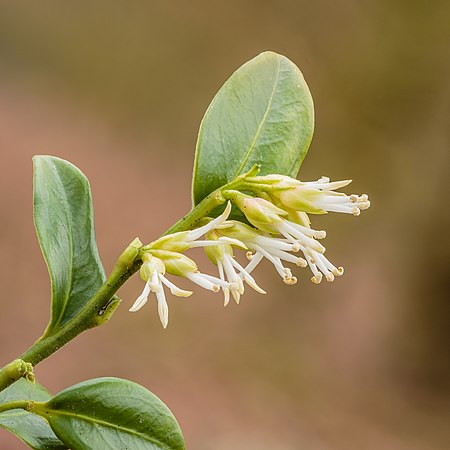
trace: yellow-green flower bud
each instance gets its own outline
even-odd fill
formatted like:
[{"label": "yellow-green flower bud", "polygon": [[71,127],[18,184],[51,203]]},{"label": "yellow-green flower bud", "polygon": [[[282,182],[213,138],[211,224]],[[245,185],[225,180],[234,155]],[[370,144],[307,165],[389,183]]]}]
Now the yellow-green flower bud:
[{"label": "yellow-green flower bud", "polygon": [[276,232],[274,225],[281,223],[284,220],[279,216],[283,216],[287,215],[286,211],[279,208],[274,205],[269,201],[261,198],[241,195],[243,196],[237,196],[234,200],[238,207],[245,215],[251,224],[263,231],[271,233]]},{"label": "yellow-green flower bud", "polygon": [[164,250],[152,250],[152,254],[161,260],[163,263],[167,272],[173,275],[185,277],[189,273],[198,271],[198,267],[194,261],[183,254],[175,252]]}]

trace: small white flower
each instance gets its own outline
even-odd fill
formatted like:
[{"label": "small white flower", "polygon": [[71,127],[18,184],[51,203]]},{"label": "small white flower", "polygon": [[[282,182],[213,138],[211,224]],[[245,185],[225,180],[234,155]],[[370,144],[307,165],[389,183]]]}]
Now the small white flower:
[{"label": "small white flower", "polygon": [[162,260],[153,256],[150,254],[144,254],[144,261],[140,271],[141,276],[146,283],[143,292],[137,299],[129,311],[134,312],[138,311],[147,303],[150,292],[154,292],[156,294],[158,305],[158,313],[163,327],[166,328],[168,324],[168,305],[166,299],[163,285],[167,286],[173,295],[181,297],[189,297],[193,292],[183,290],[177,287],[165,277],[165,266]]},{"label": "small white flower", "polygon": [[253,277],[249,274],[247,270],[243,267],[235,260],[231,243],[240,247],[246,250],[247,248],[242,242],[237,239],[221,236],[215,230],[209,232],[207,237],[213,241],[219,241],[227,238],[231,242],[229,245],[214,246],[205,248],[205,252],[211,261],[217,265],[220,279],[228,283],[228,287],[223,287],[224,297],[224,306],[228,305],[230,298],[230,293],[239,305],[240,297],[244,292],[244,281],[255,290],[260,293],[266,293],[263,289],[259,287]]},{"label": "small white flower", "polygon": [[[288,212],[279,208],[266,199],[239,194],[234,196],[233,200],[241,210],[252,225],[268,234],[264,236],[255,232],[251,235],[249,226],[245,233],[240,225],[235,224],[236,231],[234,234],[231,229],[224,229],[224,233],[243,241],[248,247],[256,252],[250,264],[245,268],[251,272],[264,257],[271,261],[280,275],[287,284],[295,284],[297,280],[292,274],[290,269],[283,266],[282,261],[288,261],[304,267],[308,265],[313,273],[312,282],[320,283],[324,274],[327,281],[333,281],[335,277],[343,274],[343,268],[334,266],[325,256],[325,247],[317,240],[325,238],[326,234],[324,230],[313,230],[310,226],[309,220],[305,212],[288,209]],[[298,258],[289,252],[301,251],[306,259]],[[277,238],[272,235],[280,235],[284,238]],[[291,248],[285,248],[289,243]],[[324,180],[319,183],[327,184]]]},{"label": "small white flower", "polygon": [[359,195],[354,194],[348,195],[335,191],[350,184],[352,180],[346,180],[333,182],[327,177],[322,177],[318,180],[313,182],[304,182],[288,177],[282,177],[275,175],[263,177],[254,177],[253,180],[261,179],[271,187],[270,193],[278,198],[283,206],[294,210],[317,214],[323,214],[329,212],[336,212],[352,214],[356,216],[360,215],[361,210],[369,209],[370,205],[367,194]]},{"label": "small white flower", "polygon": [[203,236],[210,231],[221,225],[229,216],[232,207],[231,202],[228,202],[224,211],[221,215],[214,219],[209,221],[206,225],[200,227],[193,230],[178,232],[164,236],[142,248],[143,250],[158,249],[176,252],[183,252],[191,248],[200,247],[215,246],[220,245],[235,244],[234,242],[230,242],[225,239],[215,242],[208,240],[198,240]]},{"label": "small white flower", "polygon": [[[142,293],[129,310],[136,311],[144,306],[151,292],[156,294],[159,316],[164,329],[168,323],[168,306],[163,288],[168,287],[174,296],[189,297],[193,292],[180,289],[165,277],[166,273],[185,278],[203,288],[214,292],[223,291],[225,307],[229,302],[231,295],[238,304],[246,283],[259,293],[266,293],[256,282],[251,273],[264,258],[271,262],[286,284],[295,284],[298,280],[284,263],[292,263],[299,267],[309,267],[313,274],[311,281],[319,284],[323,278],[330,282],[343,273],[343,268],[334,266],[325,255],[325,247],[318,241],[326,237],[325,231],[312,229],[307,213],[322,214],[329,212],[339,212],[357,215],[370,206],[367,195],[348,195],[334,191],[350,184],[349,180],[333,182],[324,177],[314,182],[304,182],[285,176],[274,174],[260,177],[254,176],[246,178],[245,190],[254,193],[256,197],[234,190],[223,191],[222,194],[236,204],[253,227],[234,220],[228,220],[231,210],[230,200],[221,215],[196,229],[167,235],[141,248],[143,263],[140,276],[146,283]],[[186,250],[202,246],[209,258],[218,268],[218,277],[200,272],[195,262],[184,254]],[[234,258],[235,248],[247,251],[248,264],[244,267]]]},{"label": "small white flower", "polygon": [[244,268],[248,276],[265,256],[273,265],[286,284],[296,284],[297,278],[293,276],[291,270],[283,265],[282,261],[290,262],[300,267],[306,267],[307,263],[303,258],[294,255],[289,252],[297,253],[300,249],[300,244],[288,242],[286,240],[274,237],[269,234],[260,232],[256,229],[237,221],[227,221],[218,232],[225,235],[240,239],[247,247],[256,253],[247,252],[247,257],[251,262]]}]

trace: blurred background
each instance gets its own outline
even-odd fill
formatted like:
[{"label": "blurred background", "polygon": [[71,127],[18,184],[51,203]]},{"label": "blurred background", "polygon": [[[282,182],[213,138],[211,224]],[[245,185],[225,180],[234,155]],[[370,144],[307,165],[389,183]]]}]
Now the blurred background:
[{"label": "blurred background", "polygon": [[[314,180],[325,174],[334,179],[353,178],[352,192],[369,193],[373,207],[359,217],[332,215],[314,218],[313,225],[329,232],[325,243],[331,260],[346,267],[346,275],[331,284],[313,285],[306,270],[300,272],[297,286],[286,287],[267,264],[255,276],[269,293],[264,297],[248,289],[240,305],[231,304],[224,310],[221,297],[198,291],[189,299],[170,298],[170,325],[165,332],[160,325],[153,300],[137,315],[126,312],[144,285],[136,276],[119,292],[125,303],[107,326],[85,333],[35,369],[38,379],[54,393],[79,381],[106,375],[128,378],[148,387],[169,405],[181,424],[190,450],[338,450],[361,449],[430,450],[450,448],[449,279],[449,221],[448,194],[450,91],[450,3],[445,1],[357,0],[287,1],[151,1],[41,2],[0,1],[0,272],[1,276],[0,355],[2,365],[22,353],[40,334],[48,321],[49,281],[34,233],[32,218],[32,154],[51,154],[70,160],[85,172],[92,184],[99,249],[107,272],[111,270],[119,253],[136,236],[148,243],[190,209],[190,181],[197,130],[203,114],[216,91],[236,68],[262,51],[273,50],[286,55],[302,69],[315,100],[317,125],[312,145],[299,175],[302,180]],[[0,448],[6,450],[27,448],[8,433],[0,429]]]}]

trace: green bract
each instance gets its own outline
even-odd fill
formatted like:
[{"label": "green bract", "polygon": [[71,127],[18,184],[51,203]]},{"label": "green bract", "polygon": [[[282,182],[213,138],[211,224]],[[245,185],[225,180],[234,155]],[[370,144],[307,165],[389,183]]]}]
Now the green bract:
[{"label": "green bract", "polygon": [[306,154],[312,138],[314,126],[313,100],[307,85],[299,68],[284,56],[271,52],[264,52],[239,68],[225,83],[213,99],[201,123],[198,137],[193,176],[193,202],[195,206],[211,192],[235,179],[239,175],[246,172],[255,164],[261,164],[261,175],[272,173],[287,175],[295,177]]},{"label": "green bract", "polygon": [[43,404],[36,404],[34,412],[46,418],[56,435],[72,450],[128,449],[133,450],[184,450],[185,446],[183,436],[176,419],[167,407],[152,393],[138,384],[118,378],[98,378],[81,383],[64,390]]},{"label": "green bract", "polygon": [[87,179],[80,170],[68,162],[55,157],[37,155],[34,159],[34,219],[39,242],[50,273],[52,288],[52,315],[44,336],[53,334],[78,313],[85,304],[96,292],[105,280],[105,273],[99,257],[95,237],[93,211],[90,187]]},{"label": "green bract", "polygon": [[[24,410],[18,409],[6,411],[0,413],[0,426],[14,434],[34,450],[66,450],[67,448],[55,435],[46,421],[42,418]],[[8,388],[0,393],[0,404],[17,400],[46,401],[52,397],[43,387],[28,381],[22,378]]]}]

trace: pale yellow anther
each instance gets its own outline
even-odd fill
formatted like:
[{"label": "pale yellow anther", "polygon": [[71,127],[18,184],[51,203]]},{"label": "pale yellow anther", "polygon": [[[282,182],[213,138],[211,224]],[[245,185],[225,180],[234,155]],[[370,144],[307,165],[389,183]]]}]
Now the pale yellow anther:
[{"label": "pale yellow anther", "polygon": [[214,284],[212,288],[213,292],[215,292],[215,293],[219,292],[220,288],[220,286],[216,284]]},{"label": "pale yellow anther", "polygon": [[300,244],[298,243],[294,243],[293,245],[292,243],[292,247],[291,251],[295,253],[299,251],[300,249]]},{"label": "pale yellow anther", "polygon": [[336,277],[332,274],[334,273],[330,273],[326,275],[326,280],[329,282],[333,282],[335,278]]},{"label": "pale yellow anther", "polygon": [[357,207],[355,207],[352,212],[353,215],[355,216],[359,216],[360,214],[361,213],[359,208]]},{"label": "pale yellow anther", "polygon": [[317,239],[324,239],[326,236],[326,231],[322,230],[319,230],[314,233],[314,237]]},{"label": "pale yellow anther", "polygon": [[251,251],[247,251],[249,252],[246,252],[246,257],[249,261],[253,259],[252,258],[254,257],[254,255]]},{"label": "pale yellow anther", "polygon": [[294,276],[287,276],[283,278],[284,283],[288,285],[295,285],[297,282],[297,278]]},{"label": "pale yellow anther", "polygon": [[307,266],[307,262],[304,258],[298,257],[296,260],[295,264],[300,267],[305,267]]},{"label": "pale yellow anther", "polygon": [[314,284],[320,284],[322,280],[322,274],[318,274],[318,275],[312,277],[311,280]]}]

